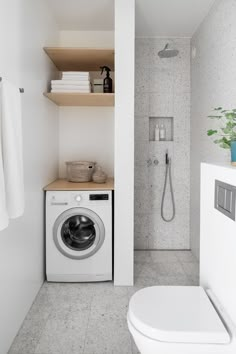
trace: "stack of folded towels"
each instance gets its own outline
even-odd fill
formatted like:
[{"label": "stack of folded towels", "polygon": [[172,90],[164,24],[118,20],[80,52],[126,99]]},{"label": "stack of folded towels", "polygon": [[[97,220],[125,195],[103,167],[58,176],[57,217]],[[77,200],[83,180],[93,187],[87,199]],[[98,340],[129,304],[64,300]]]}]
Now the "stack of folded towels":
[{"label": "stack of folded towels", "polygon": [[61,93],[65,92],[74,93],[89,93],[91,92],[91,88],[90,77],[89,72],[81,72],[75,71],[77,72],[62,72],[62,79],[60,80],[52,80],[51,83],[51,92],[54,93]]}]

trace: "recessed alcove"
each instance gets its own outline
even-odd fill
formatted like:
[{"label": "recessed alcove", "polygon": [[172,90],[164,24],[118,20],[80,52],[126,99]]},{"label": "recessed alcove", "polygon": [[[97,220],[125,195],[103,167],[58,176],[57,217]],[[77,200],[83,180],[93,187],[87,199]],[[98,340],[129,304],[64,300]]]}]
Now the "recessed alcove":
[{"label": "recessed alcove", "polygon": [[173,130],[173,117],[149,117],[149,141],[156,141],[155,138],[155,128],[158,123],[159,129],[162,123],[164,125],[166,129],[166,137],[165,141],[173,141],[173,135],[174,137]]}]

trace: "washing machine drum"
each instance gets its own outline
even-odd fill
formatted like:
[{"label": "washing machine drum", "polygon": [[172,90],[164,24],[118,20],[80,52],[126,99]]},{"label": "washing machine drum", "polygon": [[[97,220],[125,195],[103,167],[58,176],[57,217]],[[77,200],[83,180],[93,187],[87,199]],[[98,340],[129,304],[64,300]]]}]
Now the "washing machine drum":
[{"label": "washing machine drum", "polygon": [[102,221],[98,215],[90,209],[82,208],[74,208],[66,211],[61,214],[57,219],[54,225],[53,235],[55,244],[58,250],[64,255],[70,258],[75,259],[82,259],[87,258],[95,254],[99,250],[103,243],[105,238],[105,230],[104,225]]}]

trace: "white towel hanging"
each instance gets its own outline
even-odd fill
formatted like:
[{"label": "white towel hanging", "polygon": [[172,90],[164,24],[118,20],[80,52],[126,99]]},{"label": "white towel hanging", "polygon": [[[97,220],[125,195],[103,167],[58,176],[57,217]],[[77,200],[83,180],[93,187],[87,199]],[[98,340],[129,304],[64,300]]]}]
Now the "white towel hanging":
[{"label": "white towel hanging", "polygon": [[22,215],[24,211],[24,194],[23,171],[22,140],[21,113],[21,95],[18,87],[16,87],[7,80],[3,79],[1,85],[0,92],[1,90],[1,107],[0,111],[1,117],[1,131],[2,151],[3,171],[5,187],[5,197],[7,214],[9,218],[16,218]]},{"label": "white towel hanging", "polygon": [[[7,227],[9,223],[9,219],[7,211],[6,203],[5,188],[5,183],[3,167],[3,163],[2,146],[2,136],[1,119],[0,121],[0,231],[6,228],[8,228]],[[0,101],[0,108],[1,106],[1,99]],[[0,89],[1,91],[1,87]]]}]

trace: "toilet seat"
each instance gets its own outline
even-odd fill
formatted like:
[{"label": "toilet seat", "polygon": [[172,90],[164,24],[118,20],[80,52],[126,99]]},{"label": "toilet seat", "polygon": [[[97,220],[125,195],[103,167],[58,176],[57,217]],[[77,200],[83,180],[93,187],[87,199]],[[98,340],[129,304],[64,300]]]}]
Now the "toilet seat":
[{"label": "toilet seat", "polygon": [[203,288],[195,286],[190,287],[178,286],[155,286],[146,288],[140,290],[132,296],[129,306],[128,319],[135,328],[144,335],[152,339],[165,342],[176,343],[221,344],[229,344],[231,340],[228,332]]}]

